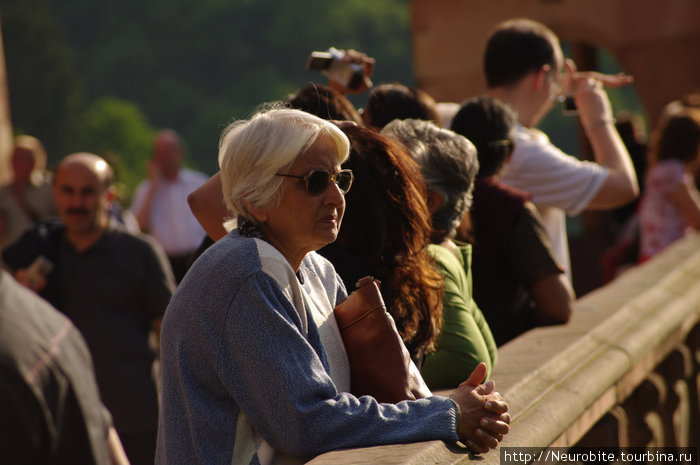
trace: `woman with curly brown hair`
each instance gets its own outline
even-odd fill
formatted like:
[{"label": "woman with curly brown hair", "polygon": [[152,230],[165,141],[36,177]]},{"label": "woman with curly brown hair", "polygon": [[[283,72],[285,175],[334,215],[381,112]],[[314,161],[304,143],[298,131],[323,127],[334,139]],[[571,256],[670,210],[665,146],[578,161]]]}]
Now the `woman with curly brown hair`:
[{"label": "woman with curly brown hair", "polygon": [[434,351],[434,343],[442,324],[442,278],[426,249],[430,241],[431,226],[430,215],[425,199],[425,187],[419,168],[403,147],[371,129],[353,126],[342,129],[351,141],[350,157],[342,166],[353,171],[355,178],[353,188],[346,196],[346,209],[343,224],[337,240],[318,251],[330,260],[349,289],[363,276],[371,275],[383,282],[381,288],[388,310],[395,320],[400,333],[413,357],[419,360],[422,354]]}]

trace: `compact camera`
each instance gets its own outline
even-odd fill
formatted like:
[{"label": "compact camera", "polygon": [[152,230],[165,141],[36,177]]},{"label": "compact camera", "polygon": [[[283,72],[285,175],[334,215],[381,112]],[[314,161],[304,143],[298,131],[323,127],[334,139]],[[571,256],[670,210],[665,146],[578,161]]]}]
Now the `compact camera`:
[{"label": "compact camera", "polygon": [[313,70],[319,70],[330,79],[333,79],[349,89],[355,89],[361,86],[364,80],[365,74],[364,66],[360,64],[344,62],[345,51],[330,47],[327,52],[315,51],[310,54],[306,64],[306,69]]},{"label": "compact camera", "polygon": [[578,114],[578,110],[573,95],[565,95],[560,97],[562,113],[565,115],[569,115],[573,116]]}]

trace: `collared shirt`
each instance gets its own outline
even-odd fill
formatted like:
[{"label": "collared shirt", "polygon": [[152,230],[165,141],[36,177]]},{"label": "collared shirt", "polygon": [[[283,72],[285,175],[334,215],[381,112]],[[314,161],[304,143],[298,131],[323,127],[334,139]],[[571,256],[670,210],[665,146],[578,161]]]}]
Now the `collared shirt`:
[{"label": "collared shirt", "polygon": [[[168,256],[175,256],[189,254],[197,249],[206,234],[189,207],[187,201],[188,195],[195,190],[208,179],[205,174],[186,169],[181,169],[176,180],[170,182],[163,180],[159,185],[153,197],[148,231],[161,245]],[[136,213],[143,208],[150,185],[150,180],[145,180],[136,189],[131,210]]]}]

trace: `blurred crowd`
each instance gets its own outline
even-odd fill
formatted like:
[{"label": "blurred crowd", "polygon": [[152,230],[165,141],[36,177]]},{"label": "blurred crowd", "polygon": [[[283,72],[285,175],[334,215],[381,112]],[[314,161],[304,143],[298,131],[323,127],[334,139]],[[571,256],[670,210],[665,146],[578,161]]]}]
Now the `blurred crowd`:
[{"label": "blurred crowd", "polygon": [[[280,102],[267,102],[248,119],[232,123],[220,137],[219,172],[211,178],[184,167],[184,144],[171,128],[157,132],[149,165],[129,207],[116,202],[113,170],[99,154],[75,153],[65,156],[50,174],[42,142],[28,135],[16,136],[10,160],[12,181],[0,189],[0,357],[1,463],[300,463],[327,450],[433,439],[459,441],[475,453],[493,449],[508,431],[507,407],[489,379],[502,345],[537,326],[567,324],[575,303],[565,217],[591,210],[611,210],[616,241],[599,259],[606,281],[651,258],[675,241],[700,228],[700,97],[691,94],[669,103],[647,138],[637,115],[614,113],[605,88],[631,85],[633,77],[578,70],[563,54],[555,33],[538,22],[518,18],[499,24],[490,34],[484,54],[485,93],[455,102],[436,102],[427,92],[396,82],[373,84],[374,59],[354,50],[330,54],[322,68],[328,81],[308,84]],[[434,396],[397,406],[350,395],[346,359],[331,312],[367,274],[379,279],[385,304],[413,361],[431,390],[455,389],[449,397]],[[556,147],[536,125],[560,101],[572,102],[594,156],[587,162]],[[365,107],[355,108],[347,94],[367,95]]]}]

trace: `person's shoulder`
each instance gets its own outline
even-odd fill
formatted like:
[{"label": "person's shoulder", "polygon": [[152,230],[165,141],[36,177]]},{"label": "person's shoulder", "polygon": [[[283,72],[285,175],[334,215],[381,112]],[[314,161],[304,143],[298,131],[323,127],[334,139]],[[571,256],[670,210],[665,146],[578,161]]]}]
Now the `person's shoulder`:
[{"label": "person's shoulder", "polygon": [[675,159],[666,159],[660,161],[652,168],[651,172],[658,175],[681,175],[685,173],[685,166],[682,161]]},{"label": "person's shoulder", "polygon": [[[0,325],[0,340],[8,342],[20,337],[24,342],[17,345],[26,348],[26,344],[32,343],[41,345],[55,336],[59,330],[64,331],[71,330],[75,327],[68,318],[56,309],[48,302],[24,286],[20,284],[8,273],[0,269],[0,309],[0,321],[5,322]],[[11,347],[14,344],[6,344]]]},{"label": "person's shoulder", "polygon": [[[437,267],[441,274],[445,277],[452,274],[459,274],[460,270],[463,270],[463,265],[457,255],[443,245],[435,244],[429,244],[426,249],[428,254],[433,258]],[[459,252],[459,246],[455,245]]]},{"label": "person's shoulder", "polygon": [[39,221],[23,233],[17,241],[13,245],[27,244],[36,242],[40,242],[52,246],[56,244],[55,241],[62,236],[66,228],[58,218],[49,218]]},{"label": "person's shoulder", "polygon": [[239,230],[235,229],[209,247],[200,255],[192,266],[192,270],[196,271],[200,269],[217,269],[224,273],[235,273],[241,275],[254,273],[261,270],[260,254],[255,239],[242,236]]}]

